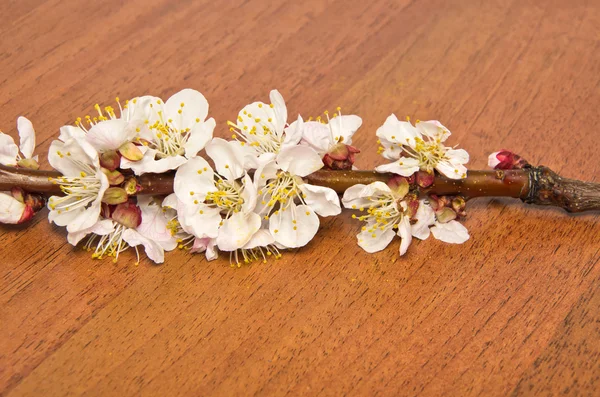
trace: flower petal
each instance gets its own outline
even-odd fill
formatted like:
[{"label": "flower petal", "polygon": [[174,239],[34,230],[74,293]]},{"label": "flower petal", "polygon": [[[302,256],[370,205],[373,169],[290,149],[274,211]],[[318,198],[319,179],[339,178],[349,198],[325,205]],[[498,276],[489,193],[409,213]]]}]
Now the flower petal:
[{"label": "flower petal", "polygon": [[432,120],[428,121],[421,121],[416,123],[416,127],[418,131],[422,134],[427,136],[431,138],[439,138],[441,142],[446,141],[451,134],[449,130],[437,120]]},{"label": "flower petal", "polygon": [[402,256],[406,253],[410,245],[412,240],[411,227],[410,221],[408,217],[404,216],[398,225],[398,230],[397,234],[401,239],[400,247],[399,251],[399,255]]},{"label": "flower petal", "polygon": [[462,179],[466,177],[467,173],[467,169],[464,165],[458,164],[453,164],[449,162],[443,161],[437,164],[435,168],[438,171],[442,174],[451,179]]},{"label": "flower petal", "polygon": [[371,232],[369,230],[372,225],[367,225],[366,228],[368,228],[357,235],[358,245],[362,248],[368,253],[372,253],[380,251],[386,248],[392,240],[396,234],[391,228],[386,230],[382,232],[378,230]]},{"label": "flower petal", "polygon": [[430,226],[435,224],[435,213],[431,206],[424,200],[420,200],[419,206],[415,215],[417,222],[412,225],[412,235],[417,238],[423,240],[427,239],[430,234]]},{"label": "flower petal", "polygon": [[254,184],[257,189],[260,189],[265,186],[267,182],[271,179],[276,178],[278,170],[277,164],[274,159],[274,155],[270,153],[259,156],[259,164],[254,174]]},{"label": "flower petal", "polygon": [[10,195],[0,192],[0,223],[9,224],[17,224],[21,218],[25,210],[26,206],[24,203],[22,203]]},{"label": "flower petal", "polygon": [[206,153],[214,162],[217,173],[232,181],[242,177],[245,172],[244,161],[245,163],[245,154],[240,145],[234,141],[229,141],[219,138],[214,138],[206,147]]},{"label": "flower petal", "polygon": [[90,227],[76,232],[68,233],[67,240],[71,245],[76,246],[83,238],[92,233],[101,236],[109,234],[114,231],[115,227],[113,221],[108,219],[104,219],[98,221]]},{"label": "flower petal", "polygon": [[172,235],[170,231],[167,227],[168,222],[163,212],[162,207],[159,203],[154,201],[152,197],[147,195],[138,196],[137,204],[141,211],[142,219],[142,223],[135,229],[140,233],[147,238],[151,239],[156,242],[161,244],[165,250],[169,251],[175,249],[177,245],[176,239]]},{"label": "flower petal", "polygon": [[277,156],[277,163],[280,168],[281,169],[295,175],[302,177],[306,176],[322,168],[324,165],[319,155],[312,148],[305,146],[293,146],[281,150]]},{"label": "flower petal", "polygon": [[431,232],[435,238],[446,243],[461,244],[467,241],[470,237],[468,231],[460,222],[456,221],[451,221],[443,224],[436,222],[435,226],[431,228]]},{"label": "flower petal", "polygon": [[91,127],[86,135],[86,139],[96,150],[100,151],[117,150],[123,144],[131,141],[135,137],[136,133],[135,128],[129,128],[128,124],[125,120],[119,119],[108,119],[110,120],[101,121]]},{"label": "flower petal", "polygon": [[157,151],[153,149],[150,149],[145,146],[139,146],[140,150],[145,153],[143,157],[140,161],[131,161],[124,157],[121,158],[121,168],[128,169],[132,169],[136,175],[142,175],[145,173],[162,173],[179,168],[182,165],[186,163],[187,159],[183,156],[179,155],[162,158],[156,160]]},{"label": "flower petal", "polygon": [[82,171],[88,172],[82,168],[82,163],[96,169],[99,169],[99,159],[98,154],[91,144],[82,139],[72,138],[65,142],[57,141],[53,141],[49,148],[48,159],[51,166],[67,177],[79,177]]},{"label": "flower petal", "polygon": [[205,97],[198,91],[191,89],[184,89],[169,98],[164,105],[166,119],[172,119],[175,127],[179,130],[193,129],[199,123],[204,122],[208,114],[209,106]]},{"label": "flower petal", "polygon": [[20,139],[20,150],[24,157],[24,158],[28,159],[32,158],[36,143],[35,132],[31,121],[21,115],[17,120],[17,128],[19,133]]},{"label": "flower petal", "polygon": [[174,182],[174,191],[178,199],[186,205],[193,206],[197,202],[202,202],[205,200],[207,193],[217,191],[214,181],[214,173],[208,162],[201,157],[194,157],[178,169],[175,175]]},{"label": "flower petal", "polygon": [[205,256],[208,261],[214,260],[218,258],[218,251],[214,248],[216,248],[216,238],[196,238],[190,251],[192,253],[200,253],[205,252]]},{"label": "flower petal", "polygon": [[214,118],[211,118],[206,121],[199,123],[191,129],[190,135],[187,141],[184,145],[185,155],[188,159],[197,155],[199,151],[201,151],[213,137],[213,132],[216,125]]},{"label": "flower petal", "polygon": [[281,94],[276,90],[272,90],[270,93],[270,102],[274,105],[273,109],[275,116],[275,122],[278,134],[282,132],[287,122],[287,108],[284,100]]},{"label": "flower petal", "polygon": [[420,137],[420,134],[414,126],[409,122],[403,121],[399,121],[396,116],[393,114],[388,117],[384,123],[375,133],[385,147],[385,144],[389,145],[394,143],[404,145],[415,146],[415,138]]},{"label": "flower petal", "polygon": [[[331,132],[328,125],[314,121],[308,121],[303,123],[303,126],[301,130],[302,136],[301,144],[311,146],[319,155],[323,156],[334,143],[332,139]],[[295,120],[289,128],[290,129],[298,124]]]},{"label": "flower petal", "polygon": [[247,212],[253,211],[256,206],[257,202],[257,190],[249,175],[245,174],[242,180],[243,188],[241,196],[244,201],[242,205],[242,211]]},{"label": "flower petal", "polygon": [[159,264],[164,262],[164,250],[162,246],[158,243],[150,239],[145,237],[133,229],[127,229],[123,231],[122,236],[123,240],[129,244],[129,246],[133,247],[139,245],[143,246],[148,257],[150,259],[156,263]]},{"label": "flower petal", "polygon": [[65,142],[70,139],[72,138],[85,139],[86,133],[80,128],[75,126],[69,125],[67,125],[60,128],[60,133],[58,139],[63,142]]},{"label": "flower petal", "polygon": [[362,124],[362,120],[359,116],[353,115],[343,115],[332,118],[329,122],[335,143],[340,142],[348,145],[352,145],[352,137]]},{"label": "flower petal", "polygon": [[190,233],[199,238],[209,237],[214,238],[218,237],[218,232],[222,219],[219,208],[210,207],[202,203],[197,204],[199,205],[187,206],[182,210],[178,211],[178,217],[182,227],[186,232]]},{"label": "flower petal", "polygon": [[287,209],[278,211],[272,215],[269,220],[269,230],[276,242],[288,248],[295,248],[304,246],[312,239],[318,230],[319,226],[319,219],[313,210],[309,207],[305,205],[296,206],[293,202]]},{"label": "flower petal", "polygon": [[0,132],[0,164],[8,166],[16,166],[18,153],[19,150],[12,137],[4,133]]},{"label": "flower petal", "polygon": [[251,212],[249,213],[238,212],[223,221],[223,225],[220,227],[217,239],[218,248],[223,251],[232,251],[241,248],[247,244],[255,233],[261,228],[261,217],[257,214]]},{"label": "flower petal", "polygon": [[401,157],[400,159],[388,164],[380,165],[375,168],[376,171],[382,173],[389,172],[397,174],[403,176],[407,177],[412,175],[420,169],[418,160],[413,158],[409,158]]},{"label": "flower petal", "polygon": [[282,148],[298,145],[302,138],[303,122],[302,116],[298,115],[298,119],[288,127],[284,129],[285,133],[285,137],[281,147]]},{"label": "flower petal", "polygon": [[366,185],[362,184],[358,184],[352,186],[345,191],[342,199],[342,203],[345,208],[351,209],[355,209],[368,206],[371,201],[361,195]]},{"label": "flower petal", "polygon": [[264,229],[261,229],[257,231],[243,248],[246,249],[252,249],[258,247],[265,247],[274,243],[275,241],[273,237],[269,231]]},{"label": "flower petal", "polygon": [[330,188],[307,184],[300,185],[300,189],[304,195],[304,202],[310,207],[319,215],[324,217],[337,215],[341,213],[341,208],[338,195],[334,190]]}]

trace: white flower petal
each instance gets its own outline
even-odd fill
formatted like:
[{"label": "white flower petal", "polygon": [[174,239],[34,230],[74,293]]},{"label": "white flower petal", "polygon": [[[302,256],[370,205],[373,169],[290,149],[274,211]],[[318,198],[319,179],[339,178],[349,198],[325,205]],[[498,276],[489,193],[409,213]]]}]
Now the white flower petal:
[{"label": "white flower petal", "polygon": [[245,160],[245,154],[240,145],[234,141],[229,141],[219,138],[214,138],[206,147],[206,153],[214,162],[217,173],[226,178],[232,181],[237,179],[243,176],[245,172],[244,162]]},{"label": "white flower petal", "polygon": [[500,152],[495,152],[491,154],[490,154],[488,158],[488,165],[491,169],[495,169],[497,165],[501,163],[497,156]]},{"label": "white flower petal", "polygon": [[188,128],[192,129],[196,124],[205,120],[208,114],[209,106],[205,97],[198,91],[191,89],[184,89],[169,98],[164,105],[166,119],[173,119],[173,125],[179,130],[185,130]]},{"label": "white flower petal", "polygon": [[311,148],[307,146],[293,146],[281,150],[277,156],[277,163],[279,168],[292,174],[302,177],[306,176],[322,168],[324,165],[319,155]]},{"label": "white flower petal", "polygon": [[157,151],[153,149],[149,149],[143,145],[139,147],[144,153],[144,157],[138,161],[131,161],[122,156],[121,161],[121,168],[126,169],[132,169],[136,175],[142,175],[146,173],[162,173],[179,168],[179,167],[187,162],[187,159],[183,156],[179,155],[162,158],[156,160]]},{"label": "white flower petal", "polygon": [[408,145],[414,148],[415,144],[415,138],[420,137],[420,134],[417,130],[410,122],[403,121],[399,121],[396,116],[393,114],[387,118],[385,122],[376,132],[377,137],[381,140],[382,144],[389,145],[395,143],[397,144]]},{"label": "white flower petal", "polygon": [[150,239],[145,237],[133,229],[127,229],[123,231],[122,236],[123,240],[129,244],[132,247],[139,245],[143,246],[147,257],[156,263],[159,264],[164,262],[164,250],[162,246],[158,243]]},{"label": "white flower petal", "polygon": [[194,157],[178,169],[175,175],[174,182],[174,191],[178,199],[186,205],[194,206],[196,201],[201,202],[205,200],[207,193],[217,191],[214,181],[214,173],[208,162],[201,157]]},{"label": "white flower petal", "polygon": [[198,123],[198,124],[191,128],[190,135],[187,141],[184,145],[185,155],[188,159],[193,157],[197,155],[199,151],[201,151],[213,137],[213,132],[216,125],[215,119],[211,118],[206,121]]},{"label": "white flower petal", "polygon": [[113,221],[108,219],[104,219],[98,221],[90,227],[76,232],[68,233],[67,240],[71,245],[76,246],[83,238],[92,233],[101,236],[109,234],[114,231],[115,227]]},{"label": "white flower petal", "polygon": [[243,248],[246,249],[252,249],[258,247],[265,247],[274,243],[275,241],[273,237],[269,231],[264,229],[261,229],[257,231]]},{"label": "white flower petal", "polygon": [[454,164],[444,161],[437,163],[435,169],[442,174],[451,179],[461,179],[465,178],[467,173],[467,169],[464,165],[458,164]]},{"label": "white flower petal", "polygon": [[178,209],[179,205],[178,206],[179,201],[175,193],[172,193],[164,198],[162,205],[163,208],[168,208],[176,210]]},{"label": "white flower petal", "polygon": [[16,166],[18,153],[19,150],[12,137],[4,133],[0,132],[0,164],[8,166]]},{"label": "white flower petal", "polygon": [[398,230],[397,234],[401,239],[399,251],[400,256],[403,256],[407,251],[410,245],[412,240],[411,227],[410,221],[408,217],[404,216],[398,225]]},{"label": "white flower petal", "polygon": [[418,160],[413,158],[409,158],[401,157],[400,159],[388,164],[380,165],[375,168],[376,171],[382,173],[388,172],[396,174],[403,176],[408,177],[412,175],[420,169]]},{"label": "white flower petal", "polygon": [[[301,144],[309,146],[315,150],[319,155],[323,156],[333,144],[331,133],[329,127],[325,124],[314,121],[308,121],[303,123],[302,132],[302,137]],[[294,127],[298,122],[294,122],[289,128]]]},{"label": "white flower petal", "polygon": [[465,164],[469,162],[469,155],[467,151],[463,149],[448,149],[446,152],[446,156],[451,163],[456,164]]},{"label": "white flower petal", "polygon": [[138,197],[137,204],[141,211],[142,221],[136,230],[144,236],[160,244],[168,251],[173,250],[177,245],[176,239],[172,235],[170,231],[167,227],[168,220],[165,216],[161,205],[154,201],[151,196],[143,195]]},{"label": "white flower petal", "polygon": [[17,120],[17,128],[19,133],[20,139],[20,150],[24,157],[24,158],[28,159],[32,158],[34,150],[36,145],[36,141],[35,132],[31,121],[21,115]]},{"label": "white flower petal", "polygon": [[134,139],[136,133],[134,128],[129,128],[128,124],[125,120],[119,119],[108,119],[110,120],[101,121],[91,127],[86,135],[86,139],[96,150],[100,151],[117,150],[122,145]]},{"label": "white flower petal", "polygon": [[253,211],[256,206],[257,202],[257,190],[249,175],[245,174],[242,180],[242,184],[243,183],[241,196],[244,201],[242,205],[242,211],[247,212]]},{"label": "white flower petal", "polygon": [[251,212],[249,213],[238,212],[223,221],[223,225],[220,227],[217,239],[218,248],[222,251],[232,251],[241,248],[247,244],[255,233],[261,228],[261,217],[257,214]]},{"label": "white flower petal", "polygon": [[451,135],[450,131],[437,120],[431,120],[429,121],[421,121],[416,123],[416,127],[419,132],[423,135],[425,135],[431,138],[439,138],[443,143]]},{"label": "white flower petal", "polygon": [[358,184],[352,186],[345,191],[342,199],[342,203],[345,208],[356,209],[361,207],[365,207],[370,204],[370,200],[362,196],[361,193],[366,186],[367,185],[362,184]]},{"label": "white flower petal", "polygon": [[460,222],[454,220],[446,223],[442,223],[436,222],[435,226],[431,228],[431,232],[435,238],[446,243],[461,244],[467,241],[470,237],[468,231]]},{"label": "white flower petal", "polygon": [[199,238],[209,237],[214,238],[218,237],[218,232],[222,218],[220,214],[220,209],[207,206],[207,205],[200,203],[201,204],[190,206],[186,206],[184,211],[178,211],[178,217],[181,225],[186,232],[190,233]]},{"label": "white flower petal", "polygon": [[310,207],[303,205],[296,206],[293,202],[288,208],[270,216],[269,223],[269,230],[276,242],[288,248],[295,248],[304,246],[312,239],[318,230],[319,226],[319,220],[317,216]]},{"label": "white flower petal", "polygon": [[283,132],[283,130],[287,122],[287,108],[284,100],[281,94],[276,90],[272,90],[270,93],[270,102],[274,105],[273,109],[275,116],[275,121],[277,132],[279,133]]},{"label": "white flower petal", "polygon": [[338,195],[334,190],[326,187],[307,184],[302,184],[299,188],[305,196],[303,201],[319,215],[324,217],[337,215],[341,213],[341,208]]},{"label": "white flower petal", "polygon": [[298,145],[302,138],[303,120],[301,116],[299,115],[297,120],[288,127],[284,129],[285,133],[285,137],[281,147],[282,148]]},{"label": "white flower petal", "polygon": [[412,235],[417,238],[423,240],[427,239],[430,234],[430,228],[435,222],[435,213],[431,206],[423,200],[421,200],[417,211],[415,215],[417,221],[412,227]]},{"label": "white flower petal", "polygon": [[265,186],[268,181],[277,177],[278,168],[275,160],[273,154],[269,153],[261,156],[260,160],[262,159],[266,161],[260,161],[260,163],[254,174],[254,184],[257,189],[261,189]]},{"label": "white flower petal", "polygon": [[81,139],[85,139],[86,133],[80,128],[75,126],[69,125],[67,125],[60,128],[60,133],[58,139],[63,142],[65,142],[70,139],[75,138]]},{"label": "white flower petal", "polygon": [[25,204],[20,202],[11,195],[0,192],[0,223],[9,224],[17,224],[21,218],[25,210],[26,206]]},{"label": "white flower petal", "polygon": [[200,253],[205,252],[206,260],[210,261],[214,260],[218,258],[218,251],[214,248],[216,248],[216,238],[196,238],[190,251],[192,253]]},{"label": "white flower petal", "polygon": [[359,116],[353,115],[343,115],[332,118],[329,122],[332,131],[334,142],[340,142],[348,145],[352,145],[352,137],[362,124],[362,120]]},{"label": "white flower petal", "polygon": [[[358,245],[362,248],[368,253],[372,253],[380,251],[386,248],[392,240],[396,234],[393,229],[388,229],[384,231],[377,230],[374,232],[369,232],[369,230],[365,230],[357,235]],[[367,229],[370,229],[372,225],[366,225]]]},{"label": "white flower petal", "polygon": [[79,177],[83,170],[81,164],[85,164],[97,169],[99,168],[99,161],[98,154],[91,144],[83,140],[72,138],[65,142],[57,141],[53,141],[49,148],[48,159],[51,166],[67,177]]}]

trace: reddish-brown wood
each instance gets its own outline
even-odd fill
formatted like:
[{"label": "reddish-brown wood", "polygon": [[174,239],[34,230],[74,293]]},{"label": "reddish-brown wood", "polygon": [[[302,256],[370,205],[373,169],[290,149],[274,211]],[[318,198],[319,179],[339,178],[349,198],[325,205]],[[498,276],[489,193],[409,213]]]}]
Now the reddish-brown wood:
[{"label": "reddish-brown wood", "polygon": [[[222,395],[243,394],[276,395],[481,395],[566,394],[595,395],[599,387],[599,338],[600,227],[597,214],[570,216],[561,211],[525,206],[513,199],[478,199],[471,202],[467,224],[473,238],[463,246],[451,246],[433,240],[413,243],[406,257],[397,258],[397,241],[381,253],[366,255],[354,242],[359,226],[348,214],[322,221],[322,229],[307,247],[285,254],[281,260],[232,270],[226,257],[212,262],[179,251],[169,255],[167,263],[157,267],[144,260],[136,268],[133,253],[117,263],[90,260],[89,254],[66,244],[65,232],[39,217],[26,227],[0,227],[0,395]],[[356,165],[371,170],[378,162],[374,132],[390,112],[422,119],[439,119],[454,132],[450,140],[471,152],[473,169],[484,169],[488,152],[506,147],[524,155],[534,164],[542,163],[566,177],[598,182],[598,132],[600,96],[600,7],[592,0],[388,1],[185,1],[149,0],[86,2],[67,0],[3,2],[0,49],[0,127],[15,137],[15,120],[20,114],[31,118],[38,132],[38,153],[43,154],[61,126],[90,111],[95,103],[110,104],[117,95],[123,98],[150,93],[166,97],[184,87],[200,89],[209,100],[219,136],[229,136],[225,123],[246,103],[267,98],[269,89],[277,87],[288,101],[290,114],[316,115],[327,108],[362,115],[364,123],[354,142],[362,150]]]}]

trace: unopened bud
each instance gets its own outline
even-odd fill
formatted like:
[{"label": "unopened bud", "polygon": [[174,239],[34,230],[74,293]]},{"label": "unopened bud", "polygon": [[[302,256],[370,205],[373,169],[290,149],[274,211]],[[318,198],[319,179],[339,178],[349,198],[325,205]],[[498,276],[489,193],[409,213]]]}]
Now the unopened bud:
[{"label": "unopened bud", "polygon": [[425,171],[419,171],[415,174],[416,176],[416,184],[422,188],[427,188],[434,184],[434,175],[433,173],[429,173]]},{"label": "unopened bud", "polygon": [[20,167],[34,170],[38,170],[40,167],[38,163],[35,159],[31,158],[25,158],[18,161],[17,164]]},{"label": "unopened bud", "polygon": [[139,147],[132,143],[132,142],[128,142],[120,146],[118,150],[121,155],[131,161],[138,161],[142,159],[143,158],[143,154]]},{"label": "unopened bud", "polygon": [[442,223],[446,223],[456,219],[457,215],[455,211],[450,208],[446,207],[445,207],[438,209],[435,213],[438,222]]},{"label": "unopened bud", "polygon": [[501,151],[493,153],[489,156],[488,161],[488,166],[493,169],[504,170],[508,170],[521,169],[526,167],[530,165],[527,161],[520,156],[510,151],[506,150],[501,150]]},{"label": "unopened bud", "polygon": [[451,206],[452,204],[452,209],[457,213],[455,214],[462,216],[466,216],[465,207],[466,209],[466,202],[464,198],[460,196],[456,196],[452,201]]},{"label": "unopened bud", "polygon": [[125,183],[123,187],[129,196],[130,195],[134,195],[141,191],[141,187],[137,182],[137,181],[134,177],[130,177]]},{"label": "unopened bud", "polygon": [[125,189],[118,187],[111,187],[106,190],[102,199],[102,202],[110,205],[114,205],[124,203],[128,200],[128,195]]},{"label": "unopened bud", "polygon": [[40,210],[45,207],[46,203],[46,201],[44,197],[38,194],[31,194],[27,193],[24,197],[25,200],[24,203],[33,210],[34,213],[39,211]]},{"label": "unopened bud", "polygon": [[115,171],[120,165],[121,155],[117,151],[113,150],[109,150],[100,154],[99,158],[100,160],[100,165],[104,168],[110,171]]},{"label": "unopened bud", "polygon": [[337,170],[351,170],[355,160],[355,154],[360,152],[358,149],[352,146],[344,144],[340,142],[332,146],[326,154],[324,155],[322,160],[326,167],[330,169]]},{"label": "unopened bud", "polygon": [[17,223],[17,224],[21,224],[27,222],[32,219],[35,214],[35,211],[28,205],[26,205],[24,209],[21,217]]},{"label": "unopened bud", "polygon": [[116,170],[110,171],[109,169],[103,168],[102,167],[102,172],[107,176],[109,183],[112,186],[119,185],[123,182],[125,178],[124,177],[120,172]]},{"label": "unopened bud", "polygon": [[129,228],[136,228],[140,225],[142,220],[142,216],[140,208],[136,205],[130,202],[117,205],[112,214],[111,217],[113,220]]}]

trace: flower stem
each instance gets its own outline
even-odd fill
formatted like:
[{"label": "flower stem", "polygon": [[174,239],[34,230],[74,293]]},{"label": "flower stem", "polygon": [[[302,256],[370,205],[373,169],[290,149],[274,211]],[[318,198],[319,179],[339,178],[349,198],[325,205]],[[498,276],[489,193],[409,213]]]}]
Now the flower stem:
[{"label": "flower stem", "polygon": [[[514,170],[478,171],[469,171],[466,179],[454,180],[437,174],[431,187],[419,190],[423,196],[434,194],[439,195],[462,196],[467,200],[478,197],[507,197],[518,198],[526,203],[559,207],[569,212],[600,211],[600,184],[569,179],[561,177],[546,167],[541,166]],[[0,164],[0,191],[6,191],[14,187],[19,187],[29,192],[50,195],[62,195],[60,187],[49,180],[61,175],[56,171],[40,171],[2,166]],[[371,171],[342,171],[320,170],[304,178],[308,183],[328,187],[341,194],[348,188],[356,184],[367,184],[377,181],[387,182],[393,174],[382,174]],[[136,178],[141,188],[138,194],[166,195],[173,192],[174,172],[160,174],[145,174]]]}]

